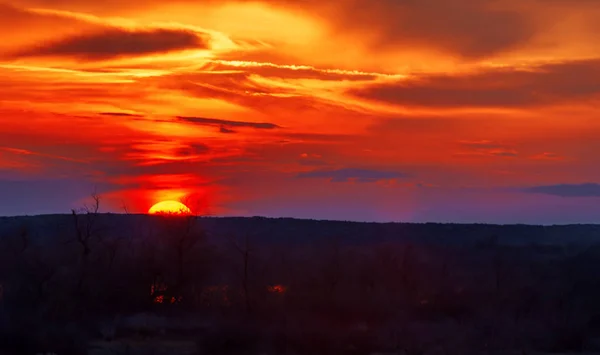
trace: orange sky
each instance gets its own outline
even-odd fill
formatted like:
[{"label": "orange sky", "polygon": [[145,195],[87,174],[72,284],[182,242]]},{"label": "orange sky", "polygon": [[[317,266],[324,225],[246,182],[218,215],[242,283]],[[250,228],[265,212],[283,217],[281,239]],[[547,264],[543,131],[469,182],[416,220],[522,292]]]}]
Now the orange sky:
[{"label": "orange sky", "polygon": [[387,0],[359,1],[276,0],[264,1],[184,0],[180,1],[0,0],[0,125],[0,195],[5,195],[0,215],[64,212],[81,205],[95,188],[104,198],[104,210],[142,212],[160,200],[186,198],[197,212],[220,215],[257,215],[364,220],[523,222],[536,223],[600,222],[600,94],[600,5],[594,0]]}]

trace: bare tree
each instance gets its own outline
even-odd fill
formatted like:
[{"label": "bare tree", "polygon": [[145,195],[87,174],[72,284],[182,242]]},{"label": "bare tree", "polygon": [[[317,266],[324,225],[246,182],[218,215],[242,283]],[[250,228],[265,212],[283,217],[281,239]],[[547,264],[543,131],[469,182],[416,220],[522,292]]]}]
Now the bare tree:
[{"label": "bare tree", "polygon": [[[85,261],[91,252],[91,248],[90,244],[94,235],[97,218],[100,206],[100,197],[94,192],[91,196],[94,202],[91,206],[85,205],[79,212],[74,209],[71,210],[76,234],[76,241],[82,248],[82,255]],[[79,217],[82,213],[85,217],[83,224]]]},{"label": "bare tree", "polygon": [[86,285],[89,268],[89,261],[92,250],[92,244],[94,239],[99,236],[97,227],[100,204],[100,197],[95,191],[91,195],[92,201],[93,201],[91,205],[84,204],[84,207],[78,211],[74,209],[71,210],[72,214],[75,232],[75,242],[81,247],[79,276],[77,280],[76,288],[80,296],[86,297]]},{"label": "bare tree", "polygon": [[130,214],[127,206],[125,202],[126,201],[121,201],[122,203],[122,208],[125,214],[128,215]]},{"label": "bare tree", "polygon": [[241,274],[242,292],[242,296],[244,300],[245,309],[247,314],[250,314],[252,311],[252,303],[250,289],[250,258],[253,252],[252,248],[251,248],[248,234],[246,234],[244,238],[243,244],[238,243],[235,238],[230,236],[227,238],[230,244],[234,249],[240,255],[242,259],[242,270]]}]

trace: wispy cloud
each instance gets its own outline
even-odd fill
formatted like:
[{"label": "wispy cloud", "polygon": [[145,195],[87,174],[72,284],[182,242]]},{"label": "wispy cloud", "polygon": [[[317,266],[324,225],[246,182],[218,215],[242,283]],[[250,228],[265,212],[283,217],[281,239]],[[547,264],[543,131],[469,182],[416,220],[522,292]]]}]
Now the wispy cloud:
[{"label": "wispy cloud", "polygon": [[199,143],[185,143],[176,141],[162,140],[147,140],[134,143],[125,155],[127,159],[137,160],[142,165],[147,165],[162,164],[167,162],[180,161],[196,161],[200,159],[206,159],[210,149],[208,145]]},{"label": "wispy cloud", "polygon": [[468,153],[459,153],[459,155],[484,155],[502,157],[517,157],[519,154],[515,149],[503,144],[496,142],[488,140],[481,140],[477,141],[459,141],[460,146],[468,150]]},{"label": "wispy cloud", "polygon": [[436,108],[481,107],[505,107],[509,108],[539,106],[569,101],[575,99],[590,99],[600,93],[600,83],[595,79],[600,73],[600,59],[573,62],[536,65],[525,68],[485,68],[469,73],[429,74],[415,76],[411,78],[374,84],[350,89],[349,93],[359,98],[379,101],[397,105]]},{"label": "wispy cloud", "polygon": [[215,72],[233,70],[231,69],[244,70],[265,77],[273,77],[291,79],[308,79],[331,80],[337,81],[341,80],[358,81],[368,81],[380,78],[400,78],[404,77],[403,75],[372,72],[367,72],[355,70],[331,69],[319,68],[312,66],[288,64],[278,64],[267,62],[244,61],[222,60],[216,60],[208,63],[204,69],[208,69]]},{"label": "wispy cloud", "polygon": [[543,153],[534,155],[530,158],[532,159],[537,160],[562,160],[565,158],[564,157],[557,153],[551,152],[543,152]]},{"label": "wispy cloud", "polygon": [[137,114],[128,113],[124,112],[102,112],[98,114],[104,116],[123,117],[133,117],[138,118],[143,117],[143,115]]},{"label": "wispy cloud", "polygon": [[563,197],[600,197],[600,184],[596,183],[584,183],[580,184],[565,184],[549,185],[535,186],[524,189],[525,192],[532,193],[551,195]]},{"label": "wispy cloud", "polygon": [[367,183],[393,179],[404,178],[408,177],[408,175],[402,172],[379,170],[348,168],[333,170],[316,170],[297,174],[297,178],[324,178],[329,179],[333,182],[346,182],[352,180],[362,183]]},{"label": "wispy cloud", "polygon": [[37,152],[31,150],[18,148],[8,147],[0,147],[0,151],[4,151],[8,153],[25,156],[36,156],[46,158],[61,160],[80,163],[89,163],[85,160],[77,159],[64,156],[49,154]]},{"label": "wispy cloud", "polygon": [[212,118],[196,117],[192,117],[178,116],[177,118],[183,121],[201,125],[217,126],[224,127],[227,131],[223,133],[232,133],[226,127],[252,128],[259,129],[265,129],[269,130],[271,129],[282,128],[274,123],[262,122],[254,122],[236,121],[216,119]]}]

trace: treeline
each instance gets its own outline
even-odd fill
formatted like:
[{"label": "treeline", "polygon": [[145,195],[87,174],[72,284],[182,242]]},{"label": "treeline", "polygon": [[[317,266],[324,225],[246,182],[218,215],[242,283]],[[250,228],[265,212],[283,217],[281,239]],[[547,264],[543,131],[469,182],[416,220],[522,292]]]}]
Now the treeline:
[{"label": "treeline", "polygon": [[592,247],[574,249],[539,246],[501,246],[493,235],[476,243],[457,245],[424,244],[407,241],[351,245],[340,236],[306,244],[264,243],[253,233],[209,235],[196,216],[155,216],[151,226],[143,224],[116,230],[105,215],[98,214],[98,204],[71,214],[68,226],[52,231],[52,237],[37,238],[26,225],[0,237],[0,353],[31,354],[50,351],[59,355],[86,353],[89,342],[94,339],[116,340],[134,337],[196,340],[200,354],[252,353],[283,354],[365,354],[381,352],[421,354],[431,352],[461,354],[511,350],[562,351],[598,350],[595,337],[600,336],[600,279],[596,270],[600,260],[600,250]]}]

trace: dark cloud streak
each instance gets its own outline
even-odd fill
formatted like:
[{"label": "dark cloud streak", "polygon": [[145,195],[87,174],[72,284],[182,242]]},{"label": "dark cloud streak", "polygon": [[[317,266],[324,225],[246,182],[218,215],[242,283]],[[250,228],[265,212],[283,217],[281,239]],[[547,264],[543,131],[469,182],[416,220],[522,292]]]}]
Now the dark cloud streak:
[{"label": "dark cloud streak", "polygon": [[345,168],[346,169],[330,170],[319,170],[304,172],[297,174],[297,178],[327,178],[331,180],[331,182],[346,182],[350,180],[355,180],[362,183],[367,183],[400,178],[405,178],[409,176],[401,172],[389,171],[373,170],[367,169]]},{"label": "dark cloud streak", "polygon": [[130,30],[115,28],[109,28],[104,30],[69,37],[56,41],[47,43],[16,53],[14,57],[34,57],[57,56],[82,58],[90,60],[99,60],[125,56],[132,56],[189,49],[209,49],[209,40],[207,35],[185,30],[166,29]]},{"label": "dark cloud streak", "polygon": [[[220,127],[221,132],[226,133],[232,133],[234,132],[226,128],[227,127],[251,128],[258,129],[265,129],[269,130],[273,129],[282,128],[274,123],[262,122],[252,122],[234,121],[217,119],[211,118],[195,117],[177,116],[177,119],[191,123],[202,125],[216,126]],[[223,128],[225,128],[226,132],[223,132]]]},{"label": "dark cloud streak", "polygon": [[417,78],[388,83],[377,84],[350,90],[350,94],[360,98],[407,106],[447,108],[458,107],[529,107],[592,98],[600,94],[600,60],[590,60],[566,63],[550,64],[530,68],[526,70],[518,69],[493,69],[467,74],[445,74],[423,75]]},{"label": "dark cloud streak", "polygon": [[131,117],[140,118],[144,115],[126,113],[116,112],[102,112],[98,114],[102,116],[122,117]]}]

